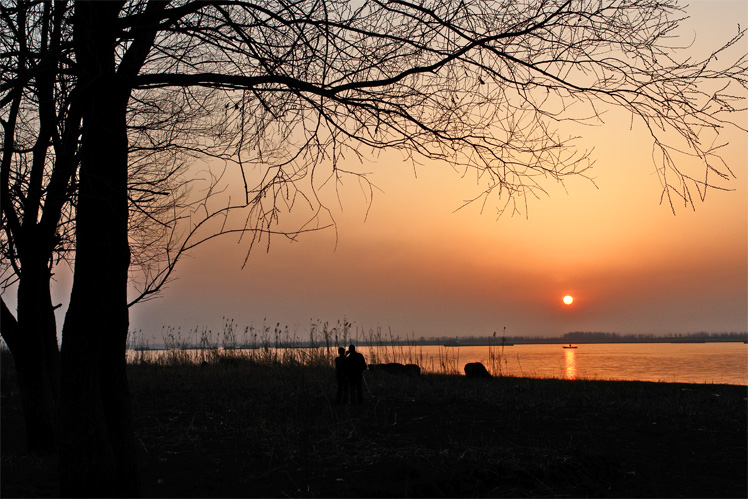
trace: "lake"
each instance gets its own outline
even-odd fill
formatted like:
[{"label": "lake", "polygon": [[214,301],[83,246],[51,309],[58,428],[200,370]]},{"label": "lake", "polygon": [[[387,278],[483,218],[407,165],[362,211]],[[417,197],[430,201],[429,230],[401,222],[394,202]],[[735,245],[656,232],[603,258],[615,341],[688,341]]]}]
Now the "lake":
[{"label": "lake", "polygon": [[[731,342],[727,343],[628,343],[580,344],[574,349],[565,349],[559,344],[541,344],[519,345],[492,348],[495,355],[492,360],[488,346],[471,346],[449,347],[437,346],[415,347],[415,358],[424,371],[441,372],[444,365],[449,370],[462,372],[462,367],[469,362],[481,362],[495,374],[518,376],[571,379],[638,380],[642,381],[700,383],[720,383],[748,385],[748,344]],[[361,352],[376,356],[376,351],[362,347]]]},{"label": "lake", "polygon": [[[574,349],[564,349],[561,344],[523,344],[512,346],[471,346],[445,347],[440,345],[380,346],[360,346],[359,350],[364,354],[368,363],[402,362],[419,364],[423,372],[463,374],[463,366],[470,362],[481,362],[495,375],[569,379],[635,380],[659,382],[708,383],[748,385],[748,345],[741,342],[708,343],[624,343],[580,344]],[[165,355],[166,351],[137,352],[148,357]],[[195,359],[200,359],[199,350],[191,350]],[[283,350],[270,348],[271,352],[282,354]],[[251,354],[258,350],[236,351]],[[335,356],[333,347],[329,356]],[[297,352],[307,349],[293,349]]]}]

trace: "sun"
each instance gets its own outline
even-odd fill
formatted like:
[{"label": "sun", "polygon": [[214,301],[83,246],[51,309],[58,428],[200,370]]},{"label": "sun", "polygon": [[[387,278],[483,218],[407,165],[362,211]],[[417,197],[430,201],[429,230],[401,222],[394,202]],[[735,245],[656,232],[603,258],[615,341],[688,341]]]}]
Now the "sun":
[{"label": "sun", "polygon": [[567,295],[563,297],[563,303],[566,305],[570,305],[572,304],[574,300],[572,296],[568,295]]}]

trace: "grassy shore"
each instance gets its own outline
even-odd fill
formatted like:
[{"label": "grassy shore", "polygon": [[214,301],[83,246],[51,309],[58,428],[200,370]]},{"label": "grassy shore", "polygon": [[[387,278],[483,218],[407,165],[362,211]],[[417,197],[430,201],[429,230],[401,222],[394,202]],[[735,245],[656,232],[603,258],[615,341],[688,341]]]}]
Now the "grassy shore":
[{"label": "grassy shore", "polygon": [[[129,371],[141,465],[143,495],[149,497],[458,497],[483,496],[526,497],[747,497],[747,388],[743,386],[500,378],[478,380],[452,375],[424,375],[410,379],[375,371],[367,372],[364,405],[335,405],[333,371],[326,361],[270,362],[218,356],[207,366],[177,361],[132,364]],[[55,457],[25,454],[20,404],[8,360],[3,358],[2,389],[2,497],[56,496]]]}]

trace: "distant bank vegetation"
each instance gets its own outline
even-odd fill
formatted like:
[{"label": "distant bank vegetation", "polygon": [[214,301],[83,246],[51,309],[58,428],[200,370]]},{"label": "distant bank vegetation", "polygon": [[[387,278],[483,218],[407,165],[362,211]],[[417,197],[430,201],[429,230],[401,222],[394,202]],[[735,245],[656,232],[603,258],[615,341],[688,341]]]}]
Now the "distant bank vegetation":
[{"label": "distant bank vegetation", "polygon": [[453,336],[421,336],[417,338],[413,335],[403,337],[394,333],[390,328],[367,328],[354,324],[346,319],[333,322],[311,321],[307,329],[292,329],[279,323],[273,325],[264,320],[260,326],[252,325],[241,327],[233,319],[225,318],[221,332],[197,327],[186,331],[168,326],[163,327],[159,336],[148,339],[142,330],[131,331],[128,340],[128,347],[132,350],[175,349],[257,349],[280,348],[334,348],[352,343],[362,346],[392,346],[400,348],[433,345],[458,346],[508,346],[518,344],[579,343],[632,343],[683,342],[748,342],[748,332],[709,332],[652,334],[646,333],[624,334],[613,332],[597,332],[575,331],[556,336],[507,335],[503,332],[494,332],[490,335],[466,335],[458,333]]},{"label": "distant bank vegetation", "polygon": [[[634,343],[661,342],[700,341],[711,342],[741,342],[748,341],[748,332],[728,332],[712,333],[708,332],[656,334],[621,334],[613,332],[569,332],[557,337],[541,337],[519,336],[504,337],[505,341],[517,344],[546,343]],[[462,344],[474,344],[478,345],[487,343],[488,339],[484,337],[467,337],[460,340]]]}]

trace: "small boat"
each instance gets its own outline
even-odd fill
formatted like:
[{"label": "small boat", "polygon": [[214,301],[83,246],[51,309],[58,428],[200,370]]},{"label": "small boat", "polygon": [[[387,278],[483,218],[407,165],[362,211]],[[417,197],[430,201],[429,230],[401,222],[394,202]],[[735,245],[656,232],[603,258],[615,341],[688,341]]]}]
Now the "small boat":
[{"label": "small boat", "polygon": [[566,349],[574,349],[578,348],[578,347],[571,344],[567,345],[563,345],[563,348]]},{"label": "small boat", "polygon": [[459,338],[453,338],[455,339],[448,338],[445,342],[443,346],[448,347],[456,347],[461,346]]}]

